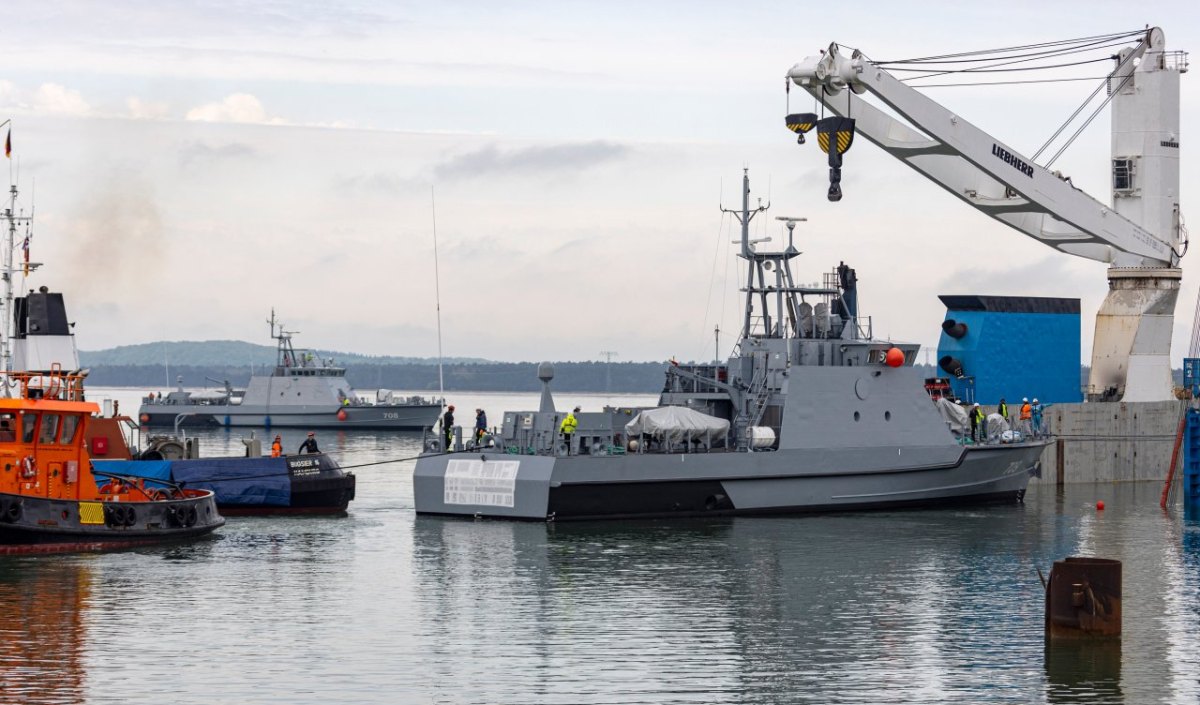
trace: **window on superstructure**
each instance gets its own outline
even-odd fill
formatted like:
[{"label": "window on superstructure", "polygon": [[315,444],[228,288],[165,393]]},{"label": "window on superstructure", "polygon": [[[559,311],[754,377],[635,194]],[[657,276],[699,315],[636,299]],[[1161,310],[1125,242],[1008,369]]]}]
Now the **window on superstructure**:
[{"label": "window on superstructure", "polygon": [[1129,192],[1133,190],[1134,160],[1129,158],[1115,158],[1113,161],[1113,187],[1114,191],[1123,192]]},{"label": "window on superstructure", "polygon": [[59,444],[67,445],[72,443],[80,422],[80,417],[76,415],[65,415],[62,420],[62,429],[59,440]]},{"label": "window on superstructure", "polygon": [[35,437],[37,421],[38,414],[26,413],[21,415],[22,442],[28,444],[32,443]]},{"label": "window on superstructure", "polygon": [[60,417],[56,414],[44,414],[42,420],[40,433],[38,437],[41,444],[49,444],[54,442],[56,438],[59,426]]},{"label": "window on superstructure", "polygon": [[0,442],[12,442],[16,440],[16,433],[17,419],[15,415],[11,413],[0,414]]}]

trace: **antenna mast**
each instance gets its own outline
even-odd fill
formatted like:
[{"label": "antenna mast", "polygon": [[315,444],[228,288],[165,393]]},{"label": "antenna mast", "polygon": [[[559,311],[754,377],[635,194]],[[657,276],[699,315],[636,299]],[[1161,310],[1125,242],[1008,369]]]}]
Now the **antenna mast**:
[{"label": "antenna mast", "polygon": [[431,184],[431,209],[435,267],[435,292],[438,348],[438,369],[440,401],[444,404],[444,387],[443,364],[442,335],[440,309],[440,281],[436,224],[436,205],[434,188]]},{"label": "antenna mast", "polygon": [[[17,202],[18,190],[10,167],[10,178],[9,201],[2,215],[8,222],[3,234],[3,257],[1,277],[4,283],[4,292],[0,316],[3,320],[0,324],[0,371],[6,374],[2,394],[8,397],[12,391],[11,381],[7,374],[12,371],[12,340],[14,321],[13,307],[14,303],[14,284],[13,280],[15,275],[13,259],[17,229],[19,224],[29,224],[32,220],[32,216],[21,216],[17,214]],[[6,120],[0,124],[0,128],[10,124],[12,120]]]},{"label": "antenna mast", "polygon": [[612,359],[620,353],[615,351],[606,350],[600,351],[600,355],[606,359],[606,394],[611,393],[611,367]]}]

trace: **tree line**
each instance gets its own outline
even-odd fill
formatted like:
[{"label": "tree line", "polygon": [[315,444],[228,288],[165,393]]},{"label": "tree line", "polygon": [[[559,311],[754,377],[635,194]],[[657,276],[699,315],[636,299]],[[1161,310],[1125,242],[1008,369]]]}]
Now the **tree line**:
[{"label": "tree line", "polygon": [[[88,383],[97,386],[127,386],[166,389],[174,388],[179,377],[184,387],[219,387],[227,380],[233,387],[244,388],[250,380],[252,368],[248,365],[172,365],[168,371],[162,364],[154,365],[95,365],[90,368]],[[662,390],[667,362],[558,362],[554,364],[555,376],[551,386],[555,390],[578,392],[653,394]],[[443,368],[446,391],[538,392],[542,388],[537,376],[538,362],[447,363]],[[365,364],[347,366],[347,380],[354,389],[387,389],[413,391],[437,391],[438,385],[438,366],[421,364]],[[261,375],[269,371],[258,365],[252,372]]]}]

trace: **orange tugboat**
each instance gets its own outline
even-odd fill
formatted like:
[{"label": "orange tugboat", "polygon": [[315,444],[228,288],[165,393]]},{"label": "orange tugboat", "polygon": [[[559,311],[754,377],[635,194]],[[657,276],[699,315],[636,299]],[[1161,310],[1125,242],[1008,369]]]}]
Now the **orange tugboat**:
[{"label": "orange tugboat", "polygon": [[15,396],[0,399],[0,554],[94,550],[125,547],[197,537],[211,532],[226,523],[218,512],[212,491],[169,486],[148,487],[144,480],[94,473],[84,442],[89,421],[100,408],[84,399],[83,374],[64,373],[57,364],[48,372],[7,374]]}]

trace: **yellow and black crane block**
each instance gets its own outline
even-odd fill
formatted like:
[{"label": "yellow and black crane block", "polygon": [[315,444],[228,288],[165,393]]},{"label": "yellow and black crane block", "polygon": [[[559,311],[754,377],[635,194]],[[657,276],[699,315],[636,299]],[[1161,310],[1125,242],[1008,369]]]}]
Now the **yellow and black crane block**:
[{"label": "yellow and black crane block", "polygon": [[818,116],[813,113],[797,113],[786,116],[785,121],[787,128],[798,135],[798,144],[805,144],[805,133],[811,131],[818,121]]},{"label": "yellow and black crane block", "polygon": [[855,119],[833,116],[819,120],[816,125],[818,133],[818,142],[823,152],[829,154],[831,142],[836,144],[836,152],[839,156],[849,150],[853,143],[855,132]]},{"label": "yellow and black crane block", "polygon": [[816,125],[817,131],[818,143],[823,152],[828,153],[828,162],[830,169],[830,186],[827,196],[830,201],[840,201],[842,196],[840,185],[841,177],[842,155],[852,146],[855,132],[855,120],[847,117],[832,116],[819,120]]}]

